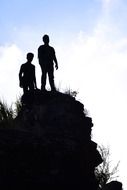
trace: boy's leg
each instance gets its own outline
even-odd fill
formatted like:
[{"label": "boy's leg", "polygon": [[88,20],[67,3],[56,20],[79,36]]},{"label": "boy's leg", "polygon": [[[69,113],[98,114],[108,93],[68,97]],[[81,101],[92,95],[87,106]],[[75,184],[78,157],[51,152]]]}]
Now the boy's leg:
[{"label": "boy's leg", "polygon": [[34,91],[34,83],[32,81],[29,85],[29,89],[30,91]]},{"label": "boy's leg", "polygon": [[51,90],[54,91],[56,90],[54,82],[54,70],[53,66],[49,68],[48,71],[49,82],[51,87]]},{"label": "boy's leg", "polygon": [[23,92],[25,95],[28,91],[28,86],[27,85],[23,85]]},{"label": "boy's leg", "polygon": [[42,71],[41,84],[41,90],[45,90],[46,81],[46,77],[47,73],[46,69],[41,67]]}]

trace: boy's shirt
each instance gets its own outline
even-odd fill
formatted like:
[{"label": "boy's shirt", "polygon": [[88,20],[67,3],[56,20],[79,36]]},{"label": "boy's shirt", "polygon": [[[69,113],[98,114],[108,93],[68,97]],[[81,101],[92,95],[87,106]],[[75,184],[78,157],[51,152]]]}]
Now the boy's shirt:
[{"label": "boy's shirt", "polygon": [[32,82],[32,84],[35,80],[35,66],[33,64],[29,63],[25,63],[21,65],[20,74],[21,72],[22,76],[20,80],[21,80],[21,83],[25,83],[28,84]]},{"label": "boy's shirt", "polygon": [[46,66],[53,65],[53,61],[55,56],[55,52],[54,48],[48,45],[49,46],[43,45],[41,45],[38,49],[38,55],[40,65],[41,64],[43,64],[46,65],[44,64],[48,65]]}]

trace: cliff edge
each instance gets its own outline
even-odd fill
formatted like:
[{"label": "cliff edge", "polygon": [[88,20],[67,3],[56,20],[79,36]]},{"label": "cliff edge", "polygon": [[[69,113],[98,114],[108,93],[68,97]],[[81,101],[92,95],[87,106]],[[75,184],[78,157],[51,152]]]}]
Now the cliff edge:
[{"label": "cliff edge", "polygon": [[97,149],[97,144],[91,140],[91,133],[93,125],[92,120],[85,111],[83,104],[70,95],[58,92],[44,92],[37,90],[33,93],[28,93],[22,96],[22,107],[18,115],[14,121],[15,127],[12,129],[8,129],[0,128],[0,144],[1,148],[0,153],[0,185],[8,188],[12,187],[16,189],[25,188],[48,189],[52,188],[59,189],[75,189],[73,188],[88,190],[97,190],[98,184],[94,174],[94,170],[102,161],[101,157]]}]

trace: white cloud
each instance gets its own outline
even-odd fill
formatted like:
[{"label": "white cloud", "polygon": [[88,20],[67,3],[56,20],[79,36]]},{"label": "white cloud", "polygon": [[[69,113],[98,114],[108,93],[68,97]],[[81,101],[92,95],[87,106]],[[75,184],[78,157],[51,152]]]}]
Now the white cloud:
[{"label": "white cloud", "polygon": [[111,9],[112,9],[115,4],[119,2],[119,0],[101,0],[102,4],[102,6],[103,10],[107,12]]},{"label": "white cloud", "polygon": [[101,0],[104,6],[110,6],[108,5],[115,1],[116,0]]},{"label": "white cloud", "polygon": [[22,58],[22,51],[15,45],[17,44],[14,44],[10,45],[6,45],[2,47],[0,47],[0,98],[1,98],[8,102],[9,104],[16,99],[17,90],[18,84],[18,74]]},{"label": "white cloud", "polygon": [[92,35],[89,35],[81,31],[75,38],[72,43],[68,43],[66,47],[58,49],[57,53],[61,59],[61,71],[59,71],[59,80],[64,81],[63,83],[69,86],[74,90],[79,90],[79,94],[78,98],[84,102],[85,106],[89,111],[95,125],[93,129],[94,140],[99,143],[109,144],[111,148],[112,152],[113,158],[117,161],[121,160],[120,173],[120,179],[123,180],[124,186],[127,185],[125,179],[126,171],[123,170],[123,165],[126,165],[127,155],[123,152],[121,154],[121,147],[124,147],[126,139],[127,125],[126,115],[127,111],[127,87],[126,83],[127,79],[127,38],[115,38],[114,34],[116,30],[114,25],[109,25],[101,19],[101,20],[95,28]]}]

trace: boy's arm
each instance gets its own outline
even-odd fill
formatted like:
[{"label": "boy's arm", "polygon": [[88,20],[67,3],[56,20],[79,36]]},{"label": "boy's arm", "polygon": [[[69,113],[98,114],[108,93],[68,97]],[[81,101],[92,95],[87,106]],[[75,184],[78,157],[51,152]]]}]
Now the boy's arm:
[{"label": "boy's arm", "polygon": [[19,72],[19,85],[22,89],[22,78],[23,70],[22,65]]},{"label": "boy's arm", "polygon": [[22,74],[22,66],[20,67],[19,76],[19,80],[21,80]]},{"label": "boy's arm", "polygon": [[34,85],[36,89],[37,87],[36,79],[35,70],[35,65],[34,68]]},{"label": "boy's arm", "polygon": [[37,88],[36,77],[34,81],[35,89]]},{"label": "boy's arm", "polygon": [[55,54],[54,59],[56,70],[58,69],[58,64],[57,59]]},{"label": "boy's arm", "polygon": [[58,62],[56,57],[55,50],[54,51],[54,59],[53,59],[55,63],[56,71],[58,68]]},{"label": "boy's arm", "polygon": [[41,57],[40,59],[41,55],[41,49],[40,51],[41,48],[39,46],[37,53],[38,61],[40,65],[40,63]]}]

